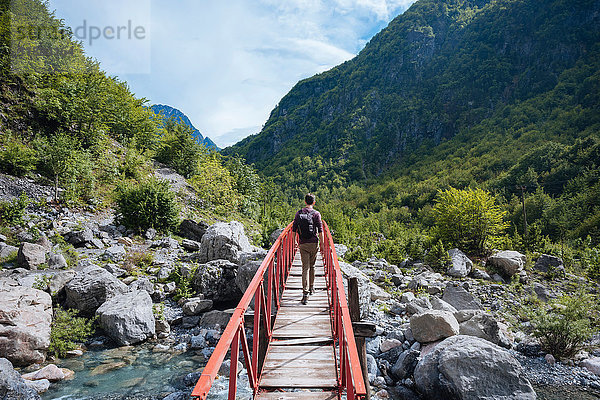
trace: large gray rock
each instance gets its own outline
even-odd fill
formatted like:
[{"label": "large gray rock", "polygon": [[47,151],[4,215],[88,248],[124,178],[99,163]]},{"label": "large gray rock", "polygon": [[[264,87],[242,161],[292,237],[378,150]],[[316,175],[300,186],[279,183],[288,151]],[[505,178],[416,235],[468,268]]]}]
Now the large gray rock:
[{"label": "large gray rock", "polygon": [[230,312],[217,310],[213,310],[203,314],[198,324],[203,327],[214,327],[218,325],[222,330],[226,327],[232,315]]},{"label": "large gray rock", "polygon": [[113,245],[105,250],[103,257],[102,255],[103,260],[109,261],[116,262],[120,261],[124,259],[127,253],[126,248],[122,245]]},{"label": "large gray rock", "polygon": [[564,268],[563,261],[561,258],[546,254],[542,254],[535,262],[534,268],[542,272],[546,273],[550,271],[564,272]]},{"label": "large gray rock", "polygon": [[448,269],[446,273],[451,276],[461,278],[468,276],[471,271],[473,267],[472,261],[458,248],[448,250],[448,254],[451,260],[451,265]]},{"label": "large gray rock", "polygon": [[36,391],[29,387],[17,371],[15,371],[10,361],[5,358],[0,358],[0,399],[7,400],[39,400],[40,398]]},{"label": "large gray rock", "polygon": [[211,309],[213,305],[213,301],[199,298],[190,298],[183,304],[182,309],[184,314],[190,316],[200,315],[202,313]]},{"label": "large gray rock", "polygon": [[45,358],[45,354],[50,344],[50,334],[52,318],[52,301],[49,294],[40,290],[21,286],[11,286],[5,285],[0,287],[0,357],[5,357],[17,366],[43,362]]},{"label": "large gray rock", "polygon": [[500,323],[490,314],[480,310],[463,310],[455,313],[454,315],[459,322],[461,335],[467,335],[481,338],[503,347],[511,349],[511,341],[507,334],[507,327],[503,324]]},{"label": "large gray rock", "polygon": [[100,325],[107,334],[120,345],[128,345],[137,343],[155,335],[155,321],[152,306],[152,300],[149,294],[145,291],[137,291],[114,296],[109,299],[97,309],[96,313],[99,317]]},{"label": "large gray rock", "polygon": [[199,265],[193,278],[192,287],[199,293],[203,294],[205,299],[209,299],[218,302],[227,302],[231,301],[235,302],[241,299],[242,293],[235,282],[238,265],[226,260],[214,260],[205,264]]},{"label": "large gray rock", "polygon": [[[235,282],[240,291],[244,293],[250,284],[262,262],[263,261],[257,260],[252,261],[248,261],[242,265],[238,268],[236,277]],[[265,278],[269,278],[267,274],[265,274]]]},{"label": "large gray rock", "polygon": [[94,238],[92,230],[88,227],[84,227],[83,229],[72,231],[66,235],[66,240],[75,246],[80,246],[84,245],[89,242]]},{"label": "large gray rock", "polygon": [[209,225],[202,221],[198,222],[188,219],[184,219],[181,223],[179,227],[179,236],[189,239],[193,241],[200,242],[209,227]]},{"label": "large gray rock", "polygon": [[371,296],[371,283],[369,278],[362,271],[350,264],[342,262],[339,262],[340,269],[344,277],[344,284],[347,292],[347,279],[351,277],[356,277],[358,280],[359,301],[360,307],[360,318],[366,318],[370,312]]},{"label": "large gray rock", "polygon": [[47,261],[48,265],[49,268],[54,269],[62,269],[67,267],[67,263],[66,260],[62,254],[50,254]]},{"label": "large gray rock", "polygon": [[413,315],[410,319],[410,327],[413,335],[416,340],[421,343],[427,343],[432,342],[459,334],[459,324],[453,314],[449,312],[436,310],[431,310]]},{"label": "large gray rock", "polygon": [[408,349],[401,354],[398,358],[396,362],[392,367],[390,371],[392,375],[397,381],[402,380],[412,375],[417,364],[420,355],[420,351],[411,349]]},{"label": "large gray rock", "polygon": [[489,257],[487,263],[492,266],[496,268],[503,274],[506,276],[511,277],[516,274],[522,270],[527,260],[526,256],[516,251],[506,250],[495,253]]},{"label": "large gray rock", "polygon": [[91,315],[110,297],[127,292],[127,286],[106,270],[95,265],[91,265],[75,273],[75,277],[65,285],[66,297],[66,302],[68,307],[77,309],[86,314]]},{"label": "large gray rock", "polygon": [[38,266],[46,262],[46,257],[47,249],[40,245],[27,242],[23,242],[20,246],[18,251],[17,258],[17,264],[22,267],[28,269],[32,270],[36,270]]},{"label": "large gray rock", "polygon": [[445,288],[442,298],[442,300],[451,305],[457,310],[474,309],[482,309],[480,302],[472,295],[461,286],[450,284]]},{"label": "large gray rock", "polygon": [[481,399],[524,400],[531,400],[536,399],[536,395],[529,381],[525,378],[519,362],[507,351],[485,340],[470,336],[459,335],[447,339],[440,343],[420,360],[414,372],[414,376],[417,389],[429,400],[477,400]]},{"label": "large gray rock", "polygon": [[245,234],[243,225],[239,222],[235,221],[228,223],[219,222],[209,227],[206,232],[202,237],[201,246],[198,256],[199,262],[205,262],[222,259],[228,260],[235,263],[239,262],[241,253],[249,253],[257,250],[249,241]]}]

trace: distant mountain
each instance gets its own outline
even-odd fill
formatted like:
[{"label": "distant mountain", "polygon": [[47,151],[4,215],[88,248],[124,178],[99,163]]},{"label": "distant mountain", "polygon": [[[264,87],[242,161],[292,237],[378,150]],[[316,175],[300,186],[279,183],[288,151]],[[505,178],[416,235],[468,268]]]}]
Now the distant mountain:
[{"label": "distant mountain", "polygon": [[[443,143],[458,149],[469,148],[484,139],[484,134],[498,133],[505,136],[500,143],[514,142],[514,148],[495,148],[490,144],[488,151],[517,158],[527,152],[537,140],[554,140],[569,144],[594,132],[600,105],[596,93],[600,52],[600,2],[592,0],[419,0],[372,39],[356,57],[330,70],[299,82],[275,107],[261,132],[245,139],[223,151],[228,154],[239,153],[263,173],[284,185],[292,185],[303,190],[307,182],[306,173],[311,168],[316,173],[308,181],[317,186],[343,187],[350,183],[376,179],[398,168],[408,168]],[[459,133],[472,135],[463,143],[458,142]],[[510,168],[510,160],[501,169]],[[465,157],[459,152],[453,157]]]},{"label": "distant mountain", "polygon": [[196,139],[198,143],[202,144],[208,148],[213,149],[218,151],[220,150],[216,144],[208,137],[204,137],[198,129],[193,125],[188,117],[180,110],[170,106],[161,104],[157,104],[150,107],[156,114],[160,114],[166,118],[173,118],[177,121],[181,122],[193,129],[193,135]]}]

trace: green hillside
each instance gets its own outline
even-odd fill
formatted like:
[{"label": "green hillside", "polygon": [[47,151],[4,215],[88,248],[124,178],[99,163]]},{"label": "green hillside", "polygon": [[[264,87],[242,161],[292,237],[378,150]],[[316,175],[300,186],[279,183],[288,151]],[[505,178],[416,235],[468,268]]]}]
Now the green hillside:
[{"label": "green hillside", "polygon": [[304,191],[317,191],[338,230],[338,239],[352,243],[365,229],[383,233],[387,237],[407,237],[406,228],[428,233],[435,224],[429,211],[438,192],[451,187],[479,187],[494,193],[507,212],[511,240],[521,241],[524,232],[521,202],[523,193],[527,204],[528,236],[537,235],[537,243],[545,237],[556,243],[566,239],[584,239],[589,235],[594,244],[600,240],[600,187],[598,181],[600,158],[600,5],[597,1],[529,0],[470,1],[420,0],[370,41],[357,57],[331,70],[298,83],[277,105],[262,131],[225,150],[229,154],[237,152],[286,189],[287,195],[297,199]]}]

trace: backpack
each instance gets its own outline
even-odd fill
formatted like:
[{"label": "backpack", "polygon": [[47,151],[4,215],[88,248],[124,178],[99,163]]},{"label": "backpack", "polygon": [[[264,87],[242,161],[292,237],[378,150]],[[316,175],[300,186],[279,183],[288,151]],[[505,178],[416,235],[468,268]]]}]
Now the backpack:
[{"label": "backpack", "polygon": [[307,212],[300,211],[299,215],[299,219],[298,224],[299,235],[301,239],[309,239],[315,236],[315,229],[314,225],[313,216],[316,210],[311,210]]}]

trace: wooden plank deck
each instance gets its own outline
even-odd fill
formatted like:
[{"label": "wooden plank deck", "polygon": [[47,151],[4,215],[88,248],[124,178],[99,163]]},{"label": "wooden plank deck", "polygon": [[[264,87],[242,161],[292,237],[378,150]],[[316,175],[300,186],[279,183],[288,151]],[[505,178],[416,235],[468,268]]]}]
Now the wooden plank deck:
[{"label": "wooden plank deck", "polygon": [[332,400],[337,398],[337,374],[332,332],[323,263],[319,255],[315,268],[315,293],[310,296],[306,305],[301,304],[302,293],[301,278],[302,269],[299,254],[297,253],[291,268],[273,328],[273,338],[267,351],[259,383],[260,389],[255,399],[266,400],[292,399],[309,400]]}]

